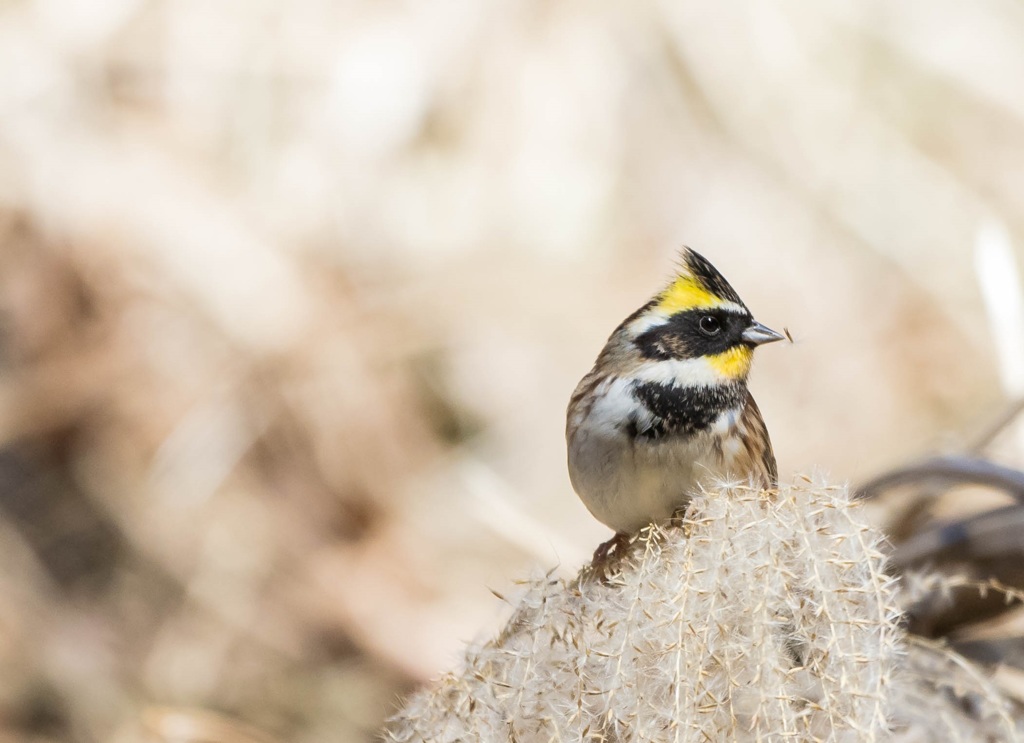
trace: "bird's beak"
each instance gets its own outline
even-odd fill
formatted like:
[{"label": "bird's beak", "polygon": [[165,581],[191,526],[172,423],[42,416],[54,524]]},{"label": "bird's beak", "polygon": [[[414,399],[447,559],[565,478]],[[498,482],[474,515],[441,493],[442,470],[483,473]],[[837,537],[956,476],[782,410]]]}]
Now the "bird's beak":
[{"label": "bird's beak", "polygon": [[754,346],[777,341],[785,339],[785,335],[773,330],[762,324],[754,321],[751,325],[744,330],[741,337],[743,341]]}]

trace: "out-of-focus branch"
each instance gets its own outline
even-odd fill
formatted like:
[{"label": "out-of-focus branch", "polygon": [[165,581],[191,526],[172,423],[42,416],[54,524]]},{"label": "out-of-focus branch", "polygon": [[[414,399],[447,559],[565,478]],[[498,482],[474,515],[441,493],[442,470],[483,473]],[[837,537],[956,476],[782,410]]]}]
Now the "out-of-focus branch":
[{"label": "out-of-focus branch", "polygon": [[906,485],[930,483],[940,481],[947,485],[980,485],[997,488],[1024,502],[1024,472],[984,460],[963,456],[941,456],[889,471],[861,485],[857,490],[857,497],[866,499],[875,497],[885,490]]}]

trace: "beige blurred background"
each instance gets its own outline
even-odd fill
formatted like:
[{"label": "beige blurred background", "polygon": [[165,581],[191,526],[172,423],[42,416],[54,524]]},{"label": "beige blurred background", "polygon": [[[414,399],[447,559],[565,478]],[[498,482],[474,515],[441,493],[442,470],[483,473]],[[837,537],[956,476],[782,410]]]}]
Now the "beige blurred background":
[{"label": "beige blurred background", "polygon": [[790,329],[797,343],[762,349],[751,381],[774,438],[783,477],[822,468],[838,481],[860,479],[928,452],[955,448],[1024,388],[1015,241],[1024,225],[1024,7],[1005,0],[650,2],[239,0],[8,0],[0,15],[0,741],[251,740],[366,741],[407,691],[456,663],[465,642],[485,640],[499,625],[519,579],[535,571],[573,571],[607,535],[572,494],[564,466],[564,404],[614,326],[669,278],[678,247],[686,243],[713,259],[764,323]]}]

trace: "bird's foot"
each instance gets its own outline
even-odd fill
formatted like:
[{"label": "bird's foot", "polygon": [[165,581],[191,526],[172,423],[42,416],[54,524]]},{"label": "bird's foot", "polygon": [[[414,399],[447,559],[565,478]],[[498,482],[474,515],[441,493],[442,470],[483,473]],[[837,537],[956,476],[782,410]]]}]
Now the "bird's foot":
[{"label": "bird's foot", "polygon": [[610,539],[598,546],[593,555],[592,560],[592,565],[596,567],[603,567],[614,558],[628,546],[630,540],[630,536],[624,533],[618,532]]}]

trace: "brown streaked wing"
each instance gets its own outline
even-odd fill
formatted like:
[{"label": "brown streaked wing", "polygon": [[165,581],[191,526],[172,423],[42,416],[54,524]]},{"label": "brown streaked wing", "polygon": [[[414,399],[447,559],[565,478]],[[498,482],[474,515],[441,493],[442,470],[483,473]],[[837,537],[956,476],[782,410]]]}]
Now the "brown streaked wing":
[{"label": "brown streaked wing", "polygon": [[777,464],[767,428],[759,409],[752,395],[748,391],[747,400],[741,418],[741,425],[746,435],[746,446],[750,454],[753,476],[761,481],[763,487],[776,488],[778,483],[778,475]]},{"label": "brown streaked wing", "polygon": [[579,416],[579,420],[585,417],[596,400],[592,395],[597,386],[610,376],[599,372],[594,369],[582,379],[571,396],[569,405],[567,409],[567,435],[572,424],[574,416]]}]

